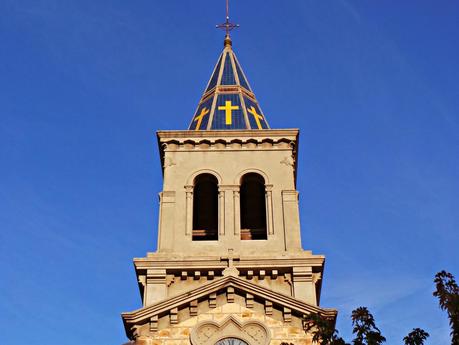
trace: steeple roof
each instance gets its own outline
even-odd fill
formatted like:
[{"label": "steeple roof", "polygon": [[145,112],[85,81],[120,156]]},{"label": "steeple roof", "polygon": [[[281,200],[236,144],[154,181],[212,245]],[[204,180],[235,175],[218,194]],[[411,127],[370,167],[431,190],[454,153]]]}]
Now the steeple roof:
[{"label": "steeple roof", "polygon": [[227,33],[224,43],[224,48],[220,56],[205,90],[198,105],[197,109],[189,126],[189,130],[231,130],[252,129],[254,130],[270,128],[250,86],[237,58],[232,48],[232,41]]}]

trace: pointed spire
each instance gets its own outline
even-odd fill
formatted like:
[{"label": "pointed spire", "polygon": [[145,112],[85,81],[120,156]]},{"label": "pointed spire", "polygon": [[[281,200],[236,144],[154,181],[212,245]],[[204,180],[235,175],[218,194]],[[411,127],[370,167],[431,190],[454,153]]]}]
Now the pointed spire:
[{"label": "pointed spire", "polygon": [[220,56],[190,124],[189,130],[209,130],[266,129],[270,128],[234,52],[232,48],[232,42],[229,31],[240,26],[229,21],[228,6],[228,0],[227,1],[227,11],[226,22],[216,26],[225,30],[224,48]]},{"label": "pointed spire", "polygon": [[225,47],[220,55],[211,77],[203,94],[189,127],[189,130],[209,130],[266,129],[270,128],[254,94],[250,86],[231,45],[231,39],[225,36]]}]

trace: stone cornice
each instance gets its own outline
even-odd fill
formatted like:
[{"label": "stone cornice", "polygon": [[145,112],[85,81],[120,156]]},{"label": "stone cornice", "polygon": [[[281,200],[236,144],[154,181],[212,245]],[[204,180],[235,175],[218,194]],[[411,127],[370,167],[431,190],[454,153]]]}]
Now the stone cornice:
[{"label": "stone cornice", "polygon": [[222,138],[235,139],[239,139],[243,140],[249,138],[259,139],[268,138],[276,139],[279,138],[287,138],[292,140],[296,140],[299,134],[299,129],[268,129],[266,130],[214,130],[204,131],[182,130],[176,131],[178,130],[157,131],[158,140],[165,141],[171,139],[209,139],[209,140]]},{"label": "stone cornice", "polygon": [[232,151],[275,150],[291,151],[293,167],[296,181],[297,158],[299,141],[299,129],[267,129],[265,130],[210,130],[200,131],[186,130],[178,131],[174,130],[166,131],[157,131],[157,137],[160,155],[162,170],[164,173],[165,161],[165,152],[197,152]]},{"label": "stone cornice", "polygon": [[190,136],[186,137],[178,136],[171,136],[161,137],[158,135],[160,149],[162,155],[165,152],[194,152],[233,151],[288,151],[292,152],[295,159],[296,145],[296,137],[288,135],[278,136],[279,137],[271,136],[267,137],[258,135],[244,136],[196,136]]},{"label": "stone cornice", "polygon": [[[226,262],[220,260],[220,257],[211,256],[207,257],[172,257],[169,255],[159,255],[155,253],[151,253],[146,258],[134,258],[134,264],[137,271],[153,268],[176,269],[194,269],[198,268],[203,269],[223,269],[227,266]],[[316,271],[321,271],[325,261],[325,257],[321,255],[307,255],[296,257],[294,256],[276,257],[274,253],[272,257],[264,257],[260,256],[254,257],[242,257],[233,264],[237,268],[264,268],[268,267],[272,268],[311,267],[320,268]]]}]

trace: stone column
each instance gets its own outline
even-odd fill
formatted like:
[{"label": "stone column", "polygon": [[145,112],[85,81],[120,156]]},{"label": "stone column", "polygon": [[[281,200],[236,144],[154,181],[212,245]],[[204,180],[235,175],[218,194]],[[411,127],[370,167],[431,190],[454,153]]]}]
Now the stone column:
[{"label": "stone column", "polygon": [[186,236],[191,236],[192,234],[193,220],[193,192],[194,186],[192,185],[187,185],[186,187],[185,185],[186,197],[186,227],[185,232]]},{"label": "stone column", "polygon": [[219,235],[225,235],[225,190],[220,187],[219,186],[218,201],[218,223]]},{"label": "stone column", "polygon": [[265,185],[266,213],[267,220],[266,221],[267,228],[269,236],[274,234],[273,217],[272,196],[272,191],[273,185],[267,185],[269,184]]},{"label": "stone column", "polygon": [[240,193],[239,186],[237,186],[237,190],[233,190],[233,195],[234,215],[234,235],[236,236],[240,236],[240,226],[241,228],[240,221]]},{"label": "stone column", "polygon": [[221,216],[220,221],[221,226],[223,226],[225,230],[222,234],[224,234],[227,236],[231,235],[232,229],[236,234],[235,225],[236,218],[235,215],[235,210],[239,204],[236,205],[236,202],[234,192],[239,190],[239,186],[231,185],[220,185],[219,187],[221,210],[220,214]]}]

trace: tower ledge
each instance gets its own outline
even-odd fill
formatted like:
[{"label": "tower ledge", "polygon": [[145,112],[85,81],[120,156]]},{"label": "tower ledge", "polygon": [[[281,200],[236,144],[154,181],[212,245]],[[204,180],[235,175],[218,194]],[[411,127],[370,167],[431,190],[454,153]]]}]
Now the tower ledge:
[{"label": "tower ledge", "polygon": [[157,137],[163,174],[165,169],[170,163],[165,161],[165,152],[208,151],[265,150],[280,150],[291,151],[292,155],[285,158],[284,164],[292,166],[294,171],[294,179],[296,185],[297,158],[299,142],[299,129],[268,129],[264,130],[217,130],[207,131],[181,130],[157,131]]}]

